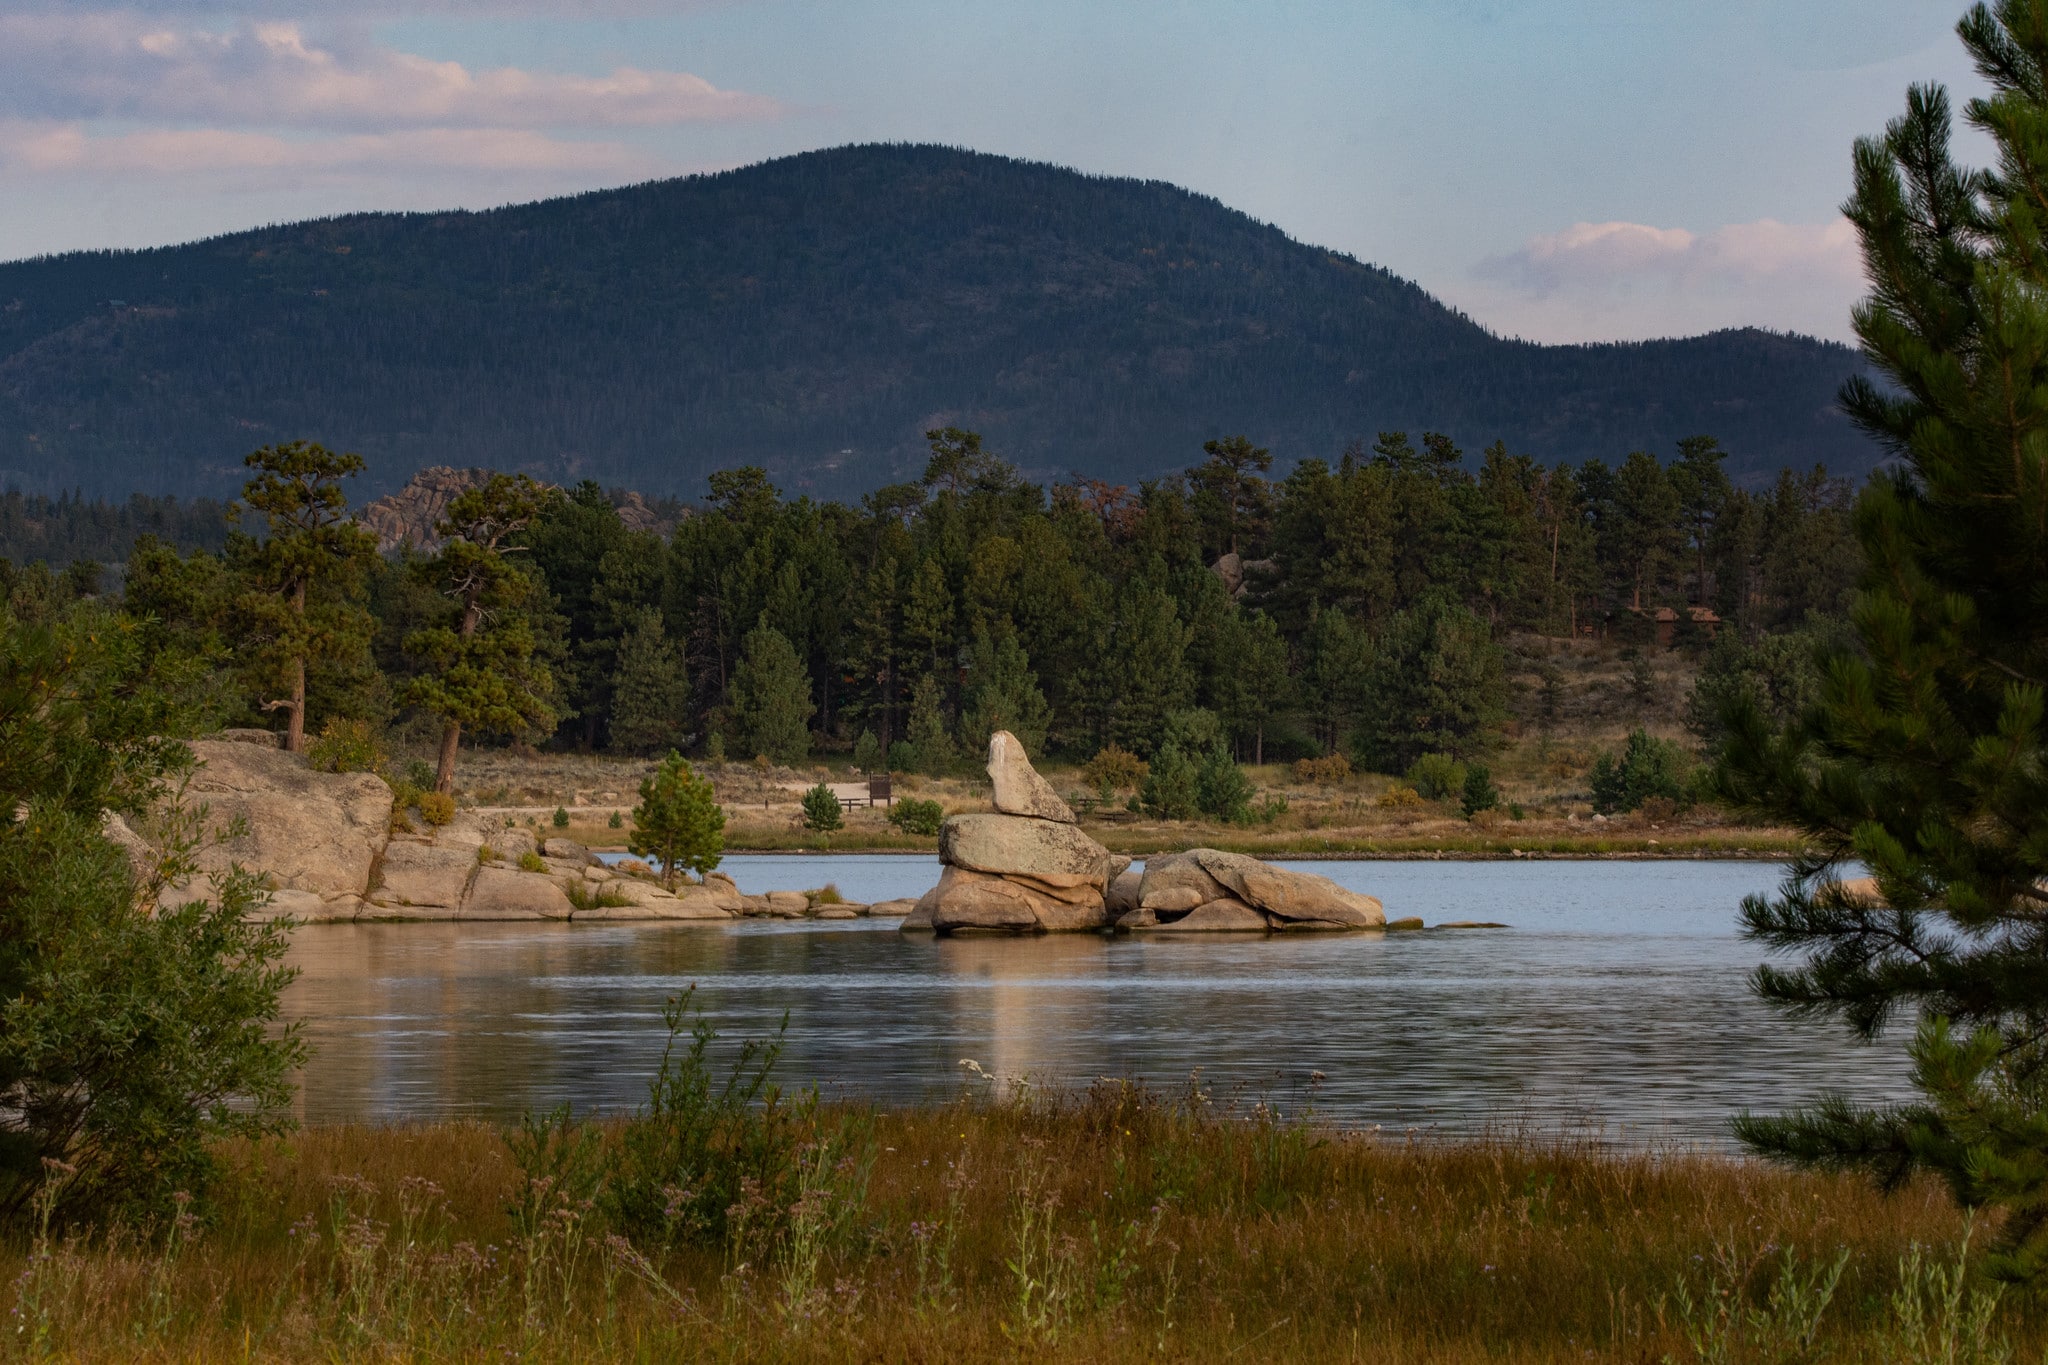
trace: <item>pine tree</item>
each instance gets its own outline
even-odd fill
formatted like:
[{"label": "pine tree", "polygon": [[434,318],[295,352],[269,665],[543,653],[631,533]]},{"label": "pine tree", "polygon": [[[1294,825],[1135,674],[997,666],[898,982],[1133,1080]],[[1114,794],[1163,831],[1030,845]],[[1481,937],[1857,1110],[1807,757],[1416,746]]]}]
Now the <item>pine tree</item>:
[{"label": "pine tree", "polygon": [[920,770],[929,775],[938,776],[949,772],[956,762],[957,754],[944,711],[944,689],[935,677],[928,675],[920,679],[913,690],[907,723],[907,743]]},{"label": "pine tree", "polygon": [[531,617],[540,589],[534,578],[508,557],[518,548],[512,541],[539,514],[546,491],[527,476],[496,475],[452,499],[435,529],[446,541],[431,567],[459,612],[454,623],[416,631],[407,638],[405,648],[429,667],[407,687],[407,700],[444,720],[435,791],[451,794],[460,738],[465,729],[518,736],[554,730],[553,675],[538,653]]},{"label": "pine tree", "polygon": [[797,763],[807,755],[811,738],[807,723],[815,710],[808,678],[785,635],[763,622],[747,635],[732,682],[733,720],[739,734],[743,753],[760,754],[784,763]]},{"label": "pine tree", "polygon": [[1019,739],[1027,753],[1043,753],[1050,711],[1010,623],[1004,621],[996,632],[978,631],[969,652],[967,694],[958,729],[961,745],[970,752],[984,752],[991,734],[1006,729]]},{"label": "pine tree", "polygon": [[843,824],[841,803],[829,784],[822,782],[805,791],[801,804],[805,829],[827,833],[840,829]]},{"label": "pine tree", "polygon": [[1397,614],[1378,643],[1362,682],[1359,724],[1353,739],[1359,765],[1386,772],[1400,772],[1424,753],[1440,752],[1466,758],[1484,748],[1505,719],[1506,686],[1501,652],[1483,621],[1461,606],[1433,597],[1415,608]]},{"label": "pine tree", "polygon": [[627,844],[635,856],[654,859],[662,865],[664,886],[672,889],[679,869],[701,876],[717,867],[722,855],[725,812],[717,803],[711,781],[694,776],[689,763],[672,750],[656,771],[639,785],[640,802],[633,811],[634,828]]},{"label": "pine tree", "polygon": [[362,576],[376,550],[376,538],[350,519],[340,481],[363,470],[361,456],[334,453],[315,443],[300,441],[256,450],[245,458],[245,465],[258,473],[244,485],[243,503],[267,520],[269,536],[249,550],[246,559],[250,586],[240,603],[249,631],[261,641],[289,695],[263,703],[263,709],[286,712],[285,748],[292,752],[305,751],[308,670],[311,663],[331,659],[342,672],[364,668],[374,624],[361,602]]},{"label": "pine tree", "polygon": [[[1832,1015],[1866,1038],[1901,1018],[1919,1017],[1912,1052],[1920,1101],[1870,1111],[1837,1096],[1789,1116],[1744,1116],[1737,1132],[1758,1151],[1807,1163],[1865,1168],[1892,1185],[1923,1169],[1942,1176],[1961,1205],[2004,1208],[1990,1273],[2014,1280],[2034,1279],[2048,1262],[2048,737],[2043,724],[2048,642],[2048,258],[2042,251],[2048,204],[2048,0],[2008,0],[1965,16],[1959,30],[1991,92],[1968,106],[1968,120],[1997,144],[1997,169],[1970,171],[1952,160],[1947,94],[1918,86],[1884,136],[1857,143],[1848,215],[1860,235],[1872,292],[1853,313],[1863,347],[1886,381],[1852,380],[1843,393],[1850,415],[1899,458],[1865,490],[1855,524],[1869,567],[1852,615],[1861,646],[1824,656],[1820,699],[1792,725],[1775,729],[1746,691],[1731,699],[1722,784],[1746,810],[1801,828],[1814,852],[1796,863],[1779,895],[1745,902],[1746,932],[1772,949],[1805,951],[1804,965],[1759,969],[1758,991],[1795,1015]],[[1849,893],[1836,877],[1858,861],[1874,876],[1878,897]]]},{"label": "pine tree", "polygon": [[616,673],[613,677],[609,737],[611,749],[623,753],[648,753],[682,748],[686,744],[689,713],[688,681],[681,649],[666,638],[659,610],[643,609],[618,645]]}]

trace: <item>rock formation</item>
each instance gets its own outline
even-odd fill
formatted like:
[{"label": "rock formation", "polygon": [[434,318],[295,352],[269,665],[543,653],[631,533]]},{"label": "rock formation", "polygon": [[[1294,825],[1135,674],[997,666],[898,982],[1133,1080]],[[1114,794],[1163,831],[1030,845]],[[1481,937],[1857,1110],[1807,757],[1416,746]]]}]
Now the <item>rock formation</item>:
[{"label": "rock formation", "polygon": [[[444,827],[415,830],[392,811],[393,793],[376,775],[315,773],[303,757],[280,751],[268,731],[226,732],[190,746],[201,764],[187,790],[188,805],[206,805],[206,825],[217,829],[239,819],[242,832],[199,853],[200,875],[187,885],[166,889],[165,901],[210,896],[213,877],[234,863],[263,875],[273,890],[265,915],[311,922],[362,920],[731,920],[746,911],[746,901],[730,879],[714,871],[700,883],[665,890],[647,870],[609,867],[577,843],[557,837],[539,841],[527,830],[464,812]],[[118,820],[110,820],[109,834],[138,852],[143,840]]]},{"label": "rock formation", "polygon": [[[441,546],[435,527],[456,495],[487,482],[494,471],[480,468],[457,469],[443,465],[420,469],[401,491],[368,502],[357,514],[358,522],[377,536],[379,552],[387,553],[405,546],[430,555]],[[632,531],[649,531],[666,536],[677,525],[675,517],[663,517],[637,492],[613,492],[614,507],[624,525]]]},{"label": "rock formation", "polygon": [[952,816],[943,823],[940,835],[941,876],[938,884],[919,901],[902,926],[906,931],[1019,933],[1098,929],[1106,924],[1105,893],[1114,874],[1122,871],[1103,847],[1078,829],[1072,812],[1032,768],[1021,744],[1007,731],[997,731],[989,743],[988,772],[994,784],[997,813]]},{"label": "rock formation", "polygon": [[1277,868],[1254,858],[1206,848],[1150,858],[1135,888],[1130,888],[1128,873],[1113,890],[1116,903],[1128,906],[1114,922],[1119,929],[1180,932],[1367,929],[1385,927],[1384,907],[1377,898],[1350,891],[1321,876]]}]

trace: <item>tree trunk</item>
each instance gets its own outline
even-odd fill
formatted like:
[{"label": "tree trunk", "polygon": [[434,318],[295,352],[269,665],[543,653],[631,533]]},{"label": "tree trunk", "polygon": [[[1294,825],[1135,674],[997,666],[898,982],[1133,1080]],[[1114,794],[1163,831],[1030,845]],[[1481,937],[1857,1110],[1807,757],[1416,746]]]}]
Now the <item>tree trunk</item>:
[{"label": "tree trunk", "polygon": [[306,747],[305,733],[306,666],[303,656],[293,659],[293,678],[291,696],[287,705],[288,715],[288,725],[285,740],[285,750],[292,753],[303,753]]},{"label": "tree trunk", "polygon": [[1263,725],[1255,726],[1255,743],[1254,766],[1263,766]]},{"label": "tree trunk", "polygon": [[440,750],[435,789],[438,793],[452,795],[454,772],[462,725],[452,720],[446,723]]},{"label": "tree trunk", "polygon": [[[285,744],[286,752],[301,753],[305,750],[306,659],[302,653],[292,660],[292,689],[288,707],[289,713]],[[306,584],[302,580],[296,585],[293,595],[293,610],[303,623],[305,611]]]}]

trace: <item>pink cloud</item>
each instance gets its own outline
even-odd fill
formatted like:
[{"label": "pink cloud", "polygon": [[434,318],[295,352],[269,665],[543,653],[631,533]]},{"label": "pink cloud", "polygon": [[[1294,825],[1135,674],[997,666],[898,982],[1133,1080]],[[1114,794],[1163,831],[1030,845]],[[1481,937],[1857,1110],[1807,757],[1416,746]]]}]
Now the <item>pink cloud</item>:
[{"label": "pink cloud", "polygon": [[774,117],[782,106],[768,97],[722,89],[696,74],[622,67],[598,77],[509,68],[479,70],[375,45],[321,45],[293,21],[258,21],[224,32],[168,26],[128,12],[77,15],[0,15],[0,98],[7,112],[21,117],[167,119],[245,126],[382,129],[413,127],[505,128],[655,126]]},{"label": "pink cloud", "polygon": [[78,124],[29,124],[0,122],[0,171],[36,175],[188,175],[221,172],[344,173],[400,174],[423,171],[572,173],[599,181],[658,174],[665,168],[639,151],[613,143],[564,140],[522,129],[432,129],[305,139],[220,129],[161,129],[97,136]]}]

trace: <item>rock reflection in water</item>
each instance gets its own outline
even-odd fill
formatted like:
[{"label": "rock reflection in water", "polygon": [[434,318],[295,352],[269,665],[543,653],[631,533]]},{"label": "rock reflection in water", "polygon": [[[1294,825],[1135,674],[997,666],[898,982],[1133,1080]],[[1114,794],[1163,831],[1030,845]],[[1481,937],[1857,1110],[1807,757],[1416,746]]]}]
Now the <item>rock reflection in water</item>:
[{"label": "rock reflection in water", "polygon": [[[1788,1024],[1749,997],[1745,981],[1760,955],[1734,933],[1736,902],[1776,879],[1768,865],[1699,863],[1323,864],[1315,869],[1385,897],[1390,910],[1430,919],[1509,919],[1512,931],[1166,939],[1075,935],[1020,939],[904,937],[886,923],[312,925],[298,930],[291,959],[305,971],[285,1002],[319,1050],[304,1079],[300,1116],[311,1122],[476,1117],[500,1122],[562,1102],[615,1112],[638,1104],[661,1051],[660,1003],[692,982],[726,1039],[767,1034],[790,1013],[785,1079],[897,1104],[958,1094],[964,1057],[999,1076],[1084,1086],[1098,1076],[1140,1077],[1173,1091],[1198,1067],[1210,1086],[1299,1102],[1311,1071],[1327,1073],[1316,1104],[1338,1121],[1463,1132],[1518,1119],[1548,1130],[1590,1124],[1611,1139],[1725,1143],[1730,1112],[1784,1107],[1835,1087],[1867,1100],[1904,1093],[1906,1073],[1898,1043],[1861,1049],[1825,1023]],[[731,859],[742,882],[858,885],[864,897],[917,891],[935,873],[930,860],[812,859],[782,870]]]}]

